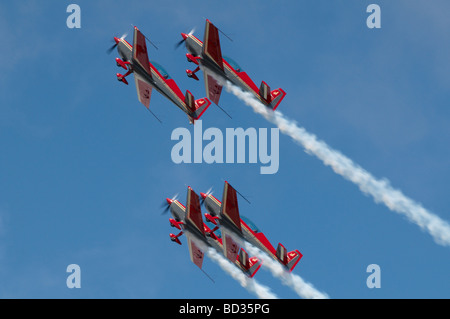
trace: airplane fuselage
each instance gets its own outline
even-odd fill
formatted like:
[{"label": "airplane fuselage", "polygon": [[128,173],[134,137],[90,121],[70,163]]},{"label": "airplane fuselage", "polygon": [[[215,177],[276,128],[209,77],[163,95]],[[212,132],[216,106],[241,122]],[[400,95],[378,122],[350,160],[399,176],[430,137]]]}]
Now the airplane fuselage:
[{"label": "airplane fuselage", "polygon": [[221,77],[223,80],[227,80],[236,86],[240,88],[245,92],[249,92],[253,94],[257,99],[259,101],[265,105],[267,105],[266,101],[262,100],[258,92],[259,90],[254,83],[249,80],[249,83],[245,82],[242,78],[238,76],[237,71],[223,58],[223,70],[213,61],[210,58],[203,54],[203,42],[194,36],[190,34],[185,40],[185,44],[187,49],[189,53],[195,57],[202,57],[198,60],[201,67],[203,67],[212,72],[217,76]]},{"label": "airplane fuselage", "polygon": [[[243,239],[253,245],[265,252],[274,259],[278,261],[278,259],[275,254],[275,249],[270,249],[261,243],[256,236],[255,232],[246,224],[241,220],[241,226],[242,234],[236,231],[233,233],[237,236],[243,236]],[[219,222],[221,226],[224,222],[227,226],[227,220],[220,217],[222,203],[213,196],[208,194],[204,201],[204,205],[209,214],[213,216],[219,217]]]},{"label": "airplane fuselage", "polygon": [[[205,241],[205,237],[199,234],[198,230],[191,226],[191,227],[187,226],[189,231],[195,235],[198,240],[201,240],[221,254],[224,255],[222,243],[220,239],[216,237],[216,240],[213,236],[206,234],[206,243]],[[178,201],[174,200],[170,206],[170,211],[173,217],[177,222],[186,220],[186,208]],[[243,268],[239,261],[237,259],[234,264],[241,269],[245,273],[247,273],[247,270]],[[210,232],[212,230],[206,225],[204,225],[204,229],[206,233]],[[186,229],[184,225],[183,227],[184,231]]]},{"label": "airplane fuselage", "polygon": [[[131,63],[128,67],[131,67],[133,72],[137,73],[142,77],[153,87],[160,93],[176,105],[188,115],[187,107],[184,101],[184,96],[177,86],[175,90],[179,91],[178,94],[173,94],[175,88],[170,88],[161,74],[150,63],[151,77],[148,74],[138,63],[133,63],[132,62],[133,50],[132,46],[125,40],[121,39],[119,43],[117,48],[119,55],[123,61]],[[173,85],[177,85],[174,82]]]}]

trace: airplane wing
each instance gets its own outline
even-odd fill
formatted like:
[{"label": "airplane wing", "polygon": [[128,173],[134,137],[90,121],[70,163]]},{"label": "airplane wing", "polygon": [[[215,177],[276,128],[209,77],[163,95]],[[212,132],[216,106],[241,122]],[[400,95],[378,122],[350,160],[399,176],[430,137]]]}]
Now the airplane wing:
[{"label": "airplane wing", "polygon": [[191,261],[201,269],[204,258],[204,253],[194,236],[188,232],[185,233],[188,242],[189,252],[191,260]]},{"label": "airplane wing", "polygon": [[185,223],[187,226],[186,236],[188,240],[188,243],[191,261],[195,264],[201,269],[204,257],[204,249],[202,246],[206,245],[206,237],[204,231],[203,222],[201,212],[199,197],[192,189],[191,187],[188,187],[187,201],[186,210],[186,219]]},{"label": "airplane wing", "polygon": [[188,187],[187,204],[187,208],[186,221],[201,233],[201,235],[205,236],[202,217],[201,212],[199,197],[192,189],[191,187]]},{"label": "airplane wing", "polygon": [[141,33],[137,27],[135,27],[134,32],[132,52],[132,64],[136,67],[137,66],[142,69],[143,75],[138,74],[141,72],[134,72],[136,86],[138,98],[141,103],[148,109],[149,107],[152,88],[148,80],[145,79],[145,77],[152,78],[149,60],[148,57],[146,42],[145,36]]},{"label": "airplane wing", "polygon": [[225,182],[222,205],[221,208],[221,227],[223,242],[224,251],[225,255],[229,260],[233,262],[236,260],[240,247],[239,241],[242,234],[237,198],[236,190],[227,182]]},{"label": "airplane wing", "polygon": [[133,64],[138,64],[151,78],[151,73],[147,49],[145,36],[139,31],[137,27],[135,27],[134,30],[133,46],[132,51],[132,56]]},{"label": "airplane wing", "polygon": [[[203,47],[203,56],[206,57],[221,70],[224,71],[223,61],[220,44],[218,29],[207,19],[205,29]],[[213,76],[204,69],[204,75],[205,87],[207,94],[208,99],[209,99],[217,105],[219,101],[222,90],[222,85],[219,84]]]},{"label": "airplane wing", "polygon": [[225,255],[227,259],[233,263],[235,262],[240,248],[240,244],[238,239],[233,232],[229,231],[227,228],[223,227],[221,228],[223,247],[224,255]]},{"label": "airplane wing", "polygon": [[237,196],[236,190],[227,182],[225,180],[221,210],[221,214],[222,218],[224,217],[236,227],[239,232],[242,232],[241,227],[240,216],[238,207]]},{"label": "airplane wing", "polygon": [[148,109],[149,109],[150,100],[152,91],[152,86],[142,77],[137,73],[134,74],[138,98],[141,103]]},{"label": "airplane wing", "polygon": [[205,90],[207,93],[207,98],[218,106],[219,102],[222,90],[222,85],[218,83],[216,79],[208,69],[204,68],[203,71],[204,74]]},{"label": "airplane wing", "polygon": [[223,60],[221,52],[220,41],[217,27],[215,27],[207,18],[205,29],[203,47],[203,55],[209,57],[220,69],[224,70],[223,64]]}]

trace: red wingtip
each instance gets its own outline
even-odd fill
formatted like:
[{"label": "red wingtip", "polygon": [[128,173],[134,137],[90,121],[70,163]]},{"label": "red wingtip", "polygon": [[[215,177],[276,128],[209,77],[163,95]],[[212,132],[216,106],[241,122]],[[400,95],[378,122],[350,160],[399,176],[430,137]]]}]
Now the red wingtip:
[{"label": "red wingtip", "polygon": [[200,194],[203,199],[205,199],[208,195],[204,193],[201,192]]},{"label": "red wingtip", "polygon": [[170,206],[173,202],[173,200],[169,198],[166,198],[166,200]]},{"label": "red wingtip", "polygon": [[181,35],[185,41],[186,38],[188,38],[188,34],[182,33],[181,34]]}]

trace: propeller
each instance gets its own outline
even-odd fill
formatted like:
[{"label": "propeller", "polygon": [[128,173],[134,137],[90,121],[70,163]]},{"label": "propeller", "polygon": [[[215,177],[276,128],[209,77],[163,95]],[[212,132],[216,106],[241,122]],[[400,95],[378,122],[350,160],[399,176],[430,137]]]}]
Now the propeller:
[{"label": "propeller", "polygon": [[214,192],[212,191],[213,187],[210,187],[207,191],[206,193],[201,193],[201,197],[200,201],[201,205],[203,205],[206,198],[207,197]]},{"label": "propeller", "polygon": [[191,36],[195,32],[195,28],[193,28],[188,34],[182,33],[181,34],[183,38],[184,39],[180,40],[177,44],[176,42],[175,49],[178,49],[185,41],[187,37]]},{"label": "propeller", "polygon": [[178,195],[178,193],[171,198],[166,198],[166,200],[161,204],[160,209],[163,209],[162,215],[166,214],[169,210],[170,208],[171,202],[177,199]]},{"label": "propeller", "polygon": [[108,55],[109,54],[116,48],[118,44],[121,40],[125,39],[128,34],[126,33],[124,34],[119,38],[115,37],[114,38],[115,44],[107,50]]}]

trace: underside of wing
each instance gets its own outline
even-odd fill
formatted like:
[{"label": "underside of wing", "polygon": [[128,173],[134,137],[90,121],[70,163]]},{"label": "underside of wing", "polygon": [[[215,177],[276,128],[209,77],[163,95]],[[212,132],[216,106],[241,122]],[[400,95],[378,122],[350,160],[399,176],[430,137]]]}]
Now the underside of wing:
[{"label": "underside of wing", "polygon": [[152,90],[152,86],[142,77],[137,73],[134,73],[137,92],[138,98],[141,103],[148,109],[149,107],[151,96]]},{"label": "underside of wing", "polygon": [[220,85],[216,79],[211,75],[211,72],[206,69],[204,69],[204,73],[205,89],[207,93],[207,98],[218,106],[222,90],[222,85]]},{"label": "underside of wing", "polygon": [[190,258],[192,262],[200,268],[202,268],[202,264],[204,259],[204,253],[202,249],[200,247],[201,245],[197,243],[195,238],[194,237],[194,236],[187,232],[186,235],[188,243]]},{"label": "underside of wing", "polygon": [[229,260],[233,263],[235,262],[238,254],[239,253],[240,245],[238,242],[230,232],[224,229],[222,229],[222,236],[223,250],[226,257]]}]

